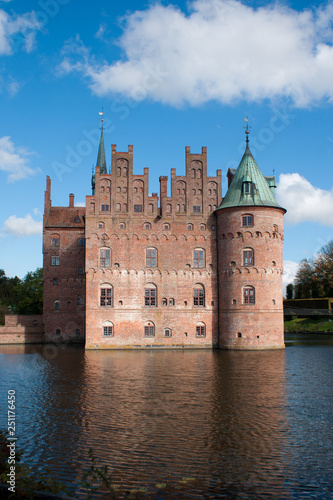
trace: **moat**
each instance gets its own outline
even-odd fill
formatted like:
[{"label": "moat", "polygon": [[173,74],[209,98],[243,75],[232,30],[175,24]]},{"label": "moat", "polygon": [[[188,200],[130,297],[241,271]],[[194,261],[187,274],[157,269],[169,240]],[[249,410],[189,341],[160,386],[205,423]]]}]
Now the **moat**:
[{"label": "moat", "polygon": [[[331,498],[333,486],[332,428],[333,422],[333,336],[314,341],[310,336],[303,344],[288,342],[285,350],[255,352],[231,352],[215,350],[163,351],[88,351],[78,347],[34,346],[0,346],[1,428],[6,430],[6,397],[8,390],[15,389],[17,396],[17,445],[25,450],[24,461],[37,471],[50,470],[55,479],[63,481],[80,498],[78,483],[89,464],[88,451],[91,447],[99,464],[109,466],[116,481],[121,481],[128,488],[146,488],[152,498],[203,498],[277,498],[282,499]],[[164,483],[171,485],[173,493],[166,494],[155,486]]]}]

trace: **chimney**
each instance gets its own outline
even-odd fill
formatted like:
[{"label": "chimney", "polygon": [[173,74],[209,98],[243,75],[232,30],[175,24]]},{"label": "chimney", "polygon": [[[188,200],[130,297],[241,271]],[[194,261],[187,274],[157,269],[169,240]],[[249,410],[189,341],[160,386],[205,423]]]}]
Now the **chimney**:
[{"label": "chimney", "polygon": [[69,206],[70,208],[74,208],[74,194],[71,193],[69,196]]}]

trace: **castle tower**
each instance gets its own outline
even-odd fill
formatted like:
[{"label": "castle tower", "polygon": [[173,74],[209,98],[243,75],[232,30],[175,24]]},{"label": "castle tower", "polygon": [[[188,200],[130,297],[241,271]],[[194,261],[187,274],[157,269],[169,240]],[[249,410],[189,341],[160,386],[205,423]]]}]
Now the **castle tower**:
[{"label": "castle tower", "polygon": [[276,185],[274,176],[264,177],[255,161],[249,148],[248,127],[246,133],[246,149],[237,171],[228,170],[229,188],[221,204],[216,211],[217,227],[219,282],[219,347],[229,349],[271,349],[284,347],[282,274],[283,260],[282,256],[283,244],[283,216],[286,210],[277,204],[274,193]]}]

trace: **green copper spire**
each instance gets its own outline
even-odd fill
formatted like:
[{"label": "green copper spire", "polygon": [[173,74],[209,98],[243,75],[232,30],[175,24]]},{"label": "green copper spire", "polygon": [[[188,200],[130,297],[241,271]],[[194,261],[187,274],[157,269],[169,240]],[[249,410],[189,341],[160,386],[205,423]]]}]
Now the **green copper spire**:
[{"label": "green copper spire", "polygon": [[100,166],[100,173],[103,174],[107,174],[107,166],[106,161],[105,150],[103,132],[103,124],[102,124],[100,141],[96,166]]},{"label": "green copper spire", "polygon": [[246,130],[246,149],[236,172],[227,192],[221,204],[217,209],[242,206],[266,206],[282,208],[276,201],[274,191],[276,184],[274,176],[264,177],[252,155],[249,146],[249,129],[247,125]]}]

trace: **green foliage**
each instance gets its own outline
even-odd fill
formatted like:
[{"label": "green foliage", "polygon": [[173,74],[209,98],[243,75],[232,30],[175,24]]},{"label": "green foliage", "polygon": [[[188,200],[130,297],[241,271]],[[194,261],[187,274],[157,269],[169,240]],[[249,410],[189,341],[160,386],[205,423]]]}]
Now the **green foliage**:
[{"label": "green foliage", "polygon": [[317,298],[333,296],[333,241],[331,241],[321,249],[317,257],[311,260],[306,259],[302,260],[297,271],[295,279],[295,299],[308,298]]},{"label": "green foliage", "polygon": [[293,299],[294,295],[294,285],[292,284],[288,284],[286,288],[286,298],[289,299]]},{"label": "green foliage", "polygon": [[38,268],[35,272],[28,272],[24,278],[15,288],[15,292],[17,295],[17,301],[15,307],[15,312],[19,314],[41,314],[43,307],[43,272],[42,268]]},{"label": "green foliage", "polygon": [[4,270],[0,269],[0,324],[4,324],[4,315],[11,311],[18,314],[41,314],[43,306],[43,271],[39,267],[36,271],[27,273],[23,280],[20,280],[17,276],[14,278],[8,278],[5,273]]},{"label": "green foliage", "polygon": [[285,332],[291,332],[296,333],[307,332],[320,333],[333,332],[333,321],[329,321],[328,319],[318,318],[297,318],[289,321],[285,321],[284,326]]}]

